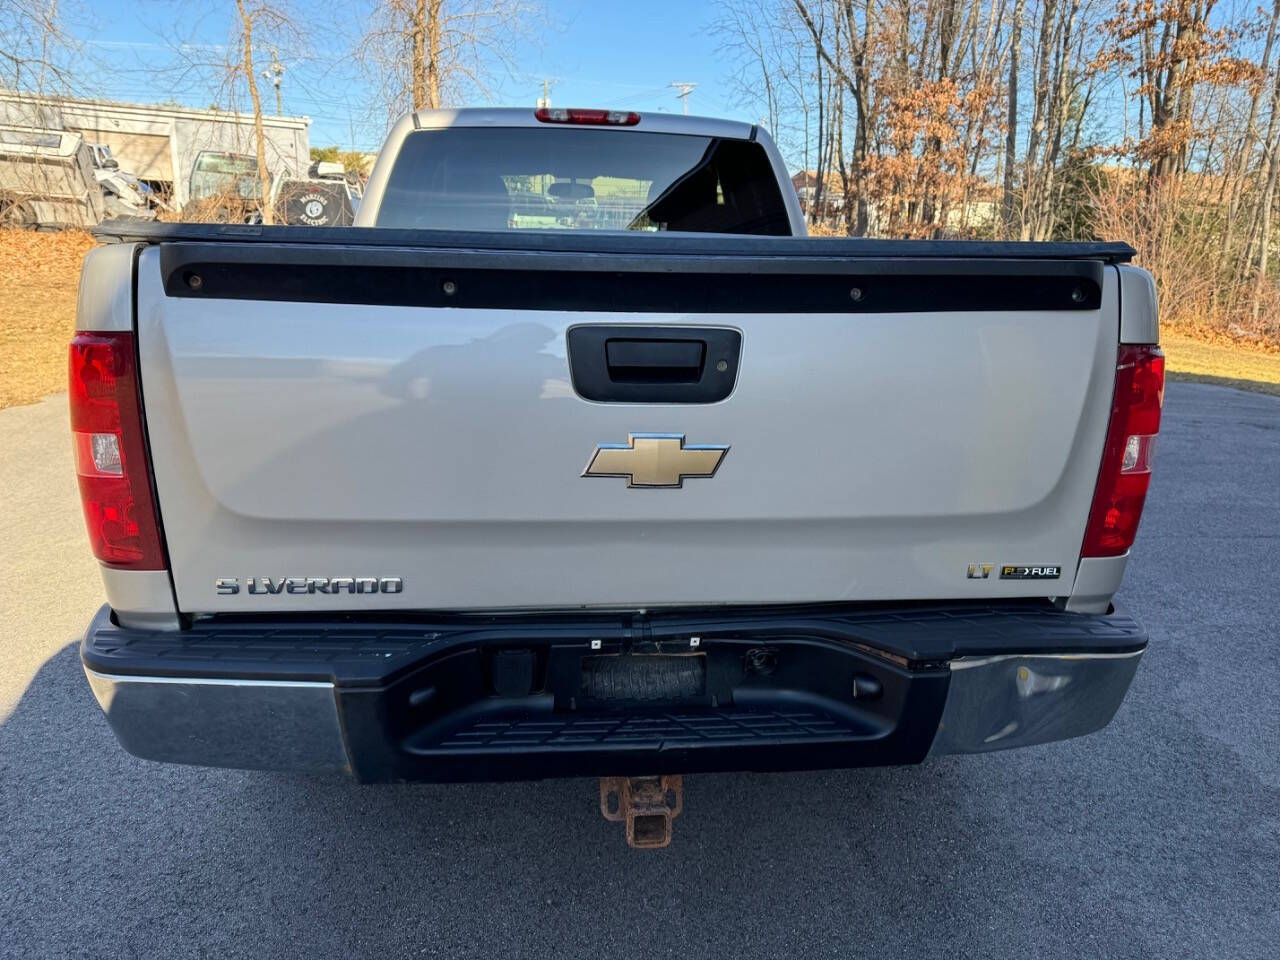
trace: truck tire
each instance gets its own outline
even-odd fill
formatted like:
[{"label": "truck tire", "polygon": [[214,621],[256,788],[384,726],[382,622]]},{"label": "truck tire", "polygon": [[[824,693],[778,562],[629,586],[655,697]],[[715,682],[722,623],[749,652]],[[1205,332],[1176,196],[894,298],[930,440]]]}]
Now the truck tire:
[{"label": "truck tire", "polygon": [[29,203],[6,197],[0,197],[0,226],[20,229],[35,230],[39,227],[38,219],[33,207]]}]

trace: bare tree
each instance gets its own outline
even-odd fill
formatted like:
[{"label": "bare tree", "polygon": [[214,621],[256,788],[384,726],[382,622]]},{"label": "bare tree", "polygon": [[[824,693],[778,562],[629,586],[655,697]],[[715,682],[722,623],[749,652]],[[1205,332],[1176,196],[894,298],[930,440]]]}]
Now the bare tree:
[{"label": "bare tree", "polygon": [[1002,205],[1003,228],[1007,237],[1015,234],[1015,171],[1016,157],[1021,45],[1022,41],[1025,0],[1016,0],[1011,28],[1007,96],[1005,153],[1003,158],[1004,170]]},{"label": "bare tree", "polygon": [[[306,39],[288,0],[234,0],[230,9],[229,38],[227,45],[196,44],[178,38],[172,42],[176,62],[164,71],[178,83],[193,79],[216,90],[212,98],[213,110],[221,106],[234,112],[247,100],[252,117],[252,149],[256,159],[258,191],[257,207],[265,224],[273,224],[274,216],[270,201],[273,172],[269,158],[270,147],[259,83],[258,52],[281,50],[288,56],[306,51]],[[206,216],[219,217],[251,212],[236,209],[244,203],[239,195],[211,197],[206,210],[187,209],[183,214],[201,218]]]},{"label": "bare tree", "polygon": [[710,25],[711,33],[720,39],[718,52],[733,66],[730,80],[736,97],[755,108],[774,141],[781,141],[780,126],[784,113],[783,93],[780,87],[780,64],[783,58],[779,45],[780,26],[786,14],[770,9],[756,0],[721,0],[719,17]]},{"label": "bare tree", "polygon": [[81,54],[81,45],[67,28],[65,1],[61,10],[58,0],[0,0],[0,82],[17,90],[28,90],[35,93],[66,92],[71,85],[73,65]]},{"label": "bare tree", "polygon": [[[1267,23],[1262,53],[1258,64],[1259,72],[1249,90],[1248,109],[1242,129],[1238,131],[1238,143],[1226,159],[1223,181],[1226,207],[1226,221],[1220,244],[1223,257],[1229,256],[1235,245],[1237,225],[1246,187],[1255,186],[1259,175],[1267,179],[1268,159],[1274,151],[1272,145],[1277,120],[1275,91],[1269,99],[1268,128],[1265,138],[1260,137],[1258,127],[1260,112],[1268,91],[1266,79],[1272,68],[1272,56],[1280,21],[1280,0],[1273,0],[1273,7]],[[1263,152],[1255,164],[1255,151],[1261,138]],[[1243,276],[1244,261],[1240,261],[1237,276]],[[1265,264],[1259,275],[1260,280],[1265,274]]]},{"label": "bare tree", "polygon": [[367,29],[356,50],[356,59],[377,90],[374,100],[385,107],[390,117],[412,110],[441,107],[447,103],[460,104],[472,98],[490,99],[496,78],[514,71],[519,43],[532,37],[534,24],[543,16],[535,0],[376,0]]},{"label": "bare tree", "polygon": [[252,105],[254,124],[256,154],[259,182],[264,196],[261,206],[263,222],[268,225],[272,225],[274,218],[269,198],[270,179],[266,156],[266,146],[261,99],[258,88],[253,56],[253,38],[255,25],[262,21],[264,25],[283,16],[265,4],[247,4],[245,0],[235,0],[240,22],[239,43],[241,67]]}]

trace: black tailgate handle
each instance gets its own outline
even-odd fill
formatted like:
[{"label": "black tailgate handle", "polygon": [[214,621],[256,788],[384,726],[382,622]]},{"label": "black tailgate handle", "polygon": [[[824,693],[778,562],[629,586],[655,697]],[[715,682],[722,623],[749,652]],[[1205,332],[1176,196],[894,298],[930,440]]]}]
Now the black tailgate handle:
[{"label": "black tailgate handle", "polygon": [[613,382],[652,383],[696,383],[702,376],[707,345],[703,339],[638,339],[608,339],[605,344],[606,363],[609,376]]},{"label": "black tailgate handle", "polygon": [[619,325],[583,325],[570,328],[567,335],[569,365],[575,390],[585,399],[603,402],[680,403],[712,403],[728,397],[736,381],[741,349],[741,333],[735,329],[719,328],[670,327]]}]

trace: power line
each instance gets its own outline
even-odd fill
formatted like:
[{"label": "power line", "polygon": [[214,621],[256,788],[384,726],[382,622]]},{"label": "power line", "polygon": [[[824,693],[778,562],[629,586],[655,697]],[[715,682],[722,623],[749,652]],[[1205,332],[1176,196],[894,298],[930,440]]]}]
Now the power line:
[{"label": "power line", "polygon": [[682,101],[682,113],[688,115],[688,96],[697,85],[695,82],[673,82],[669,85],[679,91],[677,95]]},{"label": "power line", "polygon": [[626,95],[617,99],[609,98],[609,102],[619,107],[634,105],[664,97],[669,95],[670,85],[665,85],[661,87],[649,89],[639,93]]}]

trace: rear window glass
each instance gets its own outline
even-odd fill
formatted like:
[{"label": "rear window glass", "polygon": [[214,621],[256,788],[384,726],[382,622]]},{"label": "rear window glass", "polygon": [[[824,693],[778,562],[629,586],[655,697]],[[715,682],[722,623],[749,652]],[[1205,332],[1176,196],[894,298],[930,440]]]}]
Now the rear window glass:
[{"label": "rear window glass", "polygon": [[56,133],[40,134],[32,132],[7,130],[0,130],[0,143],[4,143],[40,147],[58,148],[61,144],[61,135]]},{"label": "rear window glass", "polygon": [[203,152],[198,155],[194,169],[198,172],[218,174],[245,175],[257,175],[257,163],[255,158],[250,156],[224,153]]},{"label": "rear window glass", "polygon": [[646,132],[531,127],[527,128],[459,128],[411,133],[406,137],[390,175],[376,221],[379,227],[485,230],[553,229],[658,231],[782,235],[790,234],[785,206],[766,153],[758,143],[741,140]]}]

